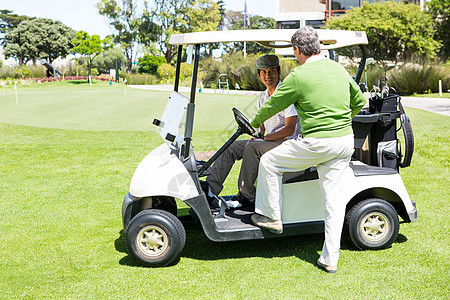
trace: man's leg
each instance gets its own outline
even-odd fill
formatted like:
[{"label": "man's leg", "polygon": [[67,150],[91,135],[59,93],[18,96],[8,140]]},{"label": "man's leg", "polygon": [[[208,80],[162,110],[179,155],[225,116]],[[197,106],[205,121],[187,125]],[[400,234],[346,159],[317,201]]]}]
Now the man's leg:
[{"label": "man's leg", "polygon": [[319,182],[324,199],[325,209],[324,217],[325,223],[325,240],[319,262],[328,266],[337,266],[339,255],[341,236],[345,215],[345,210],[348,201],[341,196],[343,188],[350,175],[351,170],[349,166],[350,157],[353,152],[353,136],[347,136],[335,141],[335,146],[333,150],[336,151],[336,158],[318,165]]},{"label": "man's leg", "polygon": [[284,141],[281,140],[279,141],[256,141],[250,142],[245,146],[243,158],[238,181],[238,185],[239,191],[248,199],[252,201],[255,197],[256,192],[255,183],[258,173],[258,167],[260,159],[263,154],[279,145]]},{"label": "man's leg", "polygon": [[206,179],[212,193],[216,195],[219,195],[223,188],[223,184],[229,173],[235,161],[243,158],[244,148],[248,140],[237,140],[231,144],[229,148],[215,161],[211,168],[211,174]]}]

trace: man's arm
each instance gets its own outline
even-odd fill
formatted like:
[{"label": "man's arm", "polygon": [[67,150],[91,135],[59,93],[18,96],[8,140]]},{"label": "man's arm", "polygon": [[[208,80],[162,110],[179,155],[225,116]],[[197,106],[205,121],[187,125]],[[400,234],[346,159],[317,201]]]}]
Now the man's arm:
[{"label": "man's arm", "polygon": [[359,112],[365,104],[366,103],[366,99],[360,89],[357,83],[353,80],[351,80],[350,89],[350,107],[352,111],[351,116],[352,118],[359,113]]},{"label": "man's arm", "polygon": [[285,118],[285,127],[271,134],[266,135],[264,138],[267,141],[274,141],[281,140],[292,135],[294,133],[296,126],[298,122],[298,117],[296,116],[291,116],[293,117],[289,117]]},{"label": "man's arm", "polygon": [[295,77],[291,74],[287,76],[275,93],[271,96],[269,100],[263,104],[254,117],[251,121],[251,126],[257,128],[265,121],[277,113],[285,109],[290,105],[294,103],[298,100],[296,93],[296,86]]},{"label": "man's arm", "polygon": [[264,135],[265,133],[265,128],[264,124],[261,124],[259,128],[261,134]]}]

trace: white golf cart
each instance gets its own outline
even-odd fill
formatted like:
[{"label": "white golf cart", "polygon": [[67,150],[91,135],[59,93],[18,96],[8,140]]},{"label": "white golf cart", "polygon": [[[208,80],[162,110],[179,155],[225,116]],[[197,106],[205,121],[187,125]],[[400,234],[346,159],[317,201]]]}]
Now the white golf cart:
[{"label": "white golf cart", "polygon": [[[283,196],[282,211],[283,235],[277,235],[253,225],[250,218],[254,211],[247,208],[229,209],[225,197],[219,199],[220,209],[211,209],[198,179],[207,175],[210,167],[229,145],[242,134],[257,135],[246,118],[237,109],[233,109],[237,125],[237,131],[208,161],[197,161],[192,148],[192,139],[197,76],[201,44],[210,43],[254,41],[269,47],[291,47],[290,38],[296,30],[265,30],[205,32],[172,35],[169,44],[178,45],[175,85],[161,119],[154,121],[163,143],[147,155],[137,167],[130,185],[130,191],[125,197],[122,210],[124,234],[128,252],[136,261],[146,266],[166,266],[176,261],[185,245],[186,233],[182,221],[197,221],[208,238],[214,241],[231,241],[267,238],[324,232],[324,205],[319,187],[317,171],[314,167],[297,173],[285,173],[283,177]],[[348,204],[344,232],[350,237],[350,241],[359,249],[381,249],[389,247],[396,239],[399,229],[399,215],[406,222],[416,221],[417,215],[415,204],[409,197],[398,171],[398,166],[408,166],[411,160],[413,146],[412,133],[409,121],[403,111],[398,111],[399,97],[392,94],[389,99],[371,98],[369,107],[354,118],[353,123],[356,150],[351,165],[353,176],[351,184],[344,189]],[[357,32],[330,30],[317,30],[323,50],[328,50],[330,59],[334,57],[333,49],[357,45],[361,48],[362,58],[355,78],[356,82],[360,80],[366,59],[364,47],[367,43],[365,32]],[[194,45],[193,75],[189,99],[178,92],[183,46]],[[408,133],[406,140],[406,155],[403,160],[398,148],[396,133],[397,119],[401,119],[404,132]],[[190,216],[177,217],[176,198],[190,206]],[[367,137],[368,150],[363,145]]]}]

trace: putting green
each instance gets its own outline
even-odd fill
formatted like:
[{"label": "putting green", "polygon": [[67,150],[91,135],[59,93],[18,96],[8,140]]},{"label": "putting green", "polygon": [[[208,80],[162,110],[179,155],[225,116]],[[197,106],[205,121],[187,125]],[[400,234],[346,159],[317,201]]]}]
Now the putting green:
[{"label": "putting green", "polygon": [[[74,82],[58,82],[17,88],[17,102],[14,88],[9,87],[0,92],[0,122],[48,128],[102,131],[147,131],[153,129],[152,122],[154,118],[160,118],[171,92],[164,91],[142,90],[130,88],[120,84],[115,84],[111,86],[104,82],[97,82],[92,86],[86,83]],[[233,123],[232,107],[238,107],[250,118],[256,110],[256,96],[212,94],[197,94],[196,99],[195,131],[226,129]]]}]

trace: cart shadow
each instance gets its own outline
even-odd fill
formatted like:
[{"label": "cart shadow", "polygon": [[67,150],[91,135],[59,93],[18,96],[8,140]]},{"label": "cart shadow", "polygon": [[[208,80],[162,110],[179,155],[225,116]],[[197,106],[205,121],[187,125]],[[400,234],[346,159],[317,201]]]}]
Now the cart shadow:
[{"label": "cart shadow", "polygon": [[[268,258],[296,257],[300,259],[315,265],[323,244],[323,234],[316,234],[264,239],[257,240],[232,241],[223,243],[210,241],[201,230],[188,230],[186,233],[186,243],[180,257],[182,257],[205,261],[213,261],[227,259],[251,258],[255,257]],[[116,251],[123,253],[127,253],[127,255],[120,259],[119,264],[134,267],[142,267],[137,263],[128,255],[125,243],[124,231],[122,229],[114,243]],[[341,247],[342,250],[359,251],[348,241],[343,239]],[[408,239],[400,233],[394,243],[404,243]],[[171,264],[174,265],[178,263],[179,259]]]}]

